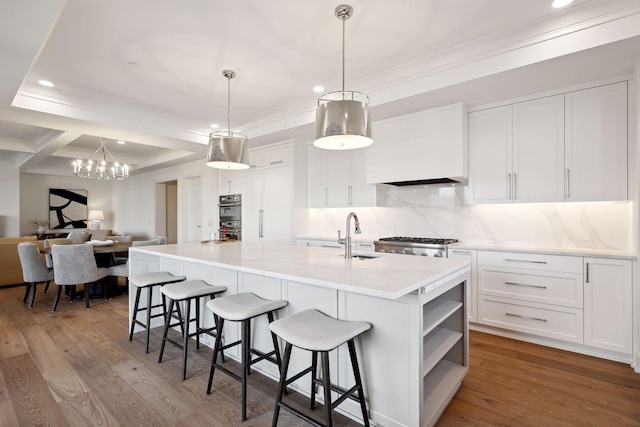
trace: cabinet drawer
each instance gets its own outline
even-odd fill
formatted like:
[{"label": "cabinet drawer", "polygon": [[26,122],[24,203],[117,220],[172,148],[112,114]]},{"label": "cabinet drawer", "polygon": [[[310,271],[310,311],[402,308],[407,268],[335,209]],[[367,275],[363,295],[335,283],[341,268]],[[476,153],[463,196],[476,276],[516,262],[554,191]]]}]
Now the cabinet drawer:
[{"label": "cabinet drawer", "polygon": [[478,313],[479,323],[486,325],[572,342],[583,344],[583,311],[579,309],[566,308],[534,303],[524,303],[520,301],[503,298],[480,296],[478,303]]},{"label": "cabinet drawer", "polygon": [[478,265],[485,265],[507,267],[531,270],[558,271],[568,273],[582,274],[583,268],[583,264],[582,257],[525,253],[482,251],[478,251]]},{"label": "cabinet drawer", "polygon": [[560,273],[546,274],[542,272],[538,274],[527,274],[516,271],[506,271],[485,266],[481,266],[478,270],[478,281],[479,285],[478,292],[482,294],[563,306],[578,308],[583,308],[583,287],[581,274]]},{"label": "cabinet drawer", "polygon": [[263,155],[263,165],[266,166],[282,163],[288,163],[293,162],[293,148],[291,144],[287,144],[287,145],[265,149],[264,148]]}]

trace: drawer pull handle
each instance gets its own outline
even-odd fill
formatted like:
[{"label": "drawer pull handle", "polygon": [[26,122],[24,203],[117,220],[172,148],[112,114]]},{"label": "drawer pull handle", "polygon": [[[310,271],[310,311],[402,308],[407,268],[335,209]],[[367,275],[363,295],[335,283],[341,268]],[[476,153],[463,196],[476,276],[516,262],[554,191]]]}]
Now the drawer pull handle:
[{"label": "drawer pull handle", "polygon": [[469,251],[455,250],[451,250],[452,253],[467,254],[469,254],[470,256],[471,252]]},{"label": "drawer pull handle", "polygon": [[506,285],[512,285],[519,286],[536,288],[543,289],[547,289],[547,286],[537,285],[524,284],[512,282],[505,282]]},{"label": "drawer pull handle", "polygon": [[528,263],[543,264],[547,264],[547,262],[545,261],[526,260],[509,259],[505,259],[505,261],[510,262],[519,262]]},{"label": "drawer pull handle", "polygon": [[532,317],[528,316],[521,315],[509,313],[507,312],[508,313],[504,313],[508,316],[515,317],[532,320],[543,322],[547,322],[547,319],[539,318]]}]

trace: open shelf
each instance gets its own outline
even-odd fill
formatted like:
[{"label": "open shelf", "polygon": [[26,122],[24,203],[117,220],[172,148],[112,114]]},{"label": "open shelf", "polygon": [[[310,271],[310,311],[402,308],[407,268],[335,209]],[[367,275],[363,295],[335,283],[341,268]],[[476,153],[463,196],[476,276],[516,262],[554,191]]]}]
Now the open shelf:
[{"label": "open shelf", "polygon": [[435,366],[423,380],[424,393],[421,426],[430,426],[434,425],[459,387],[462,380],[468,369],[467,367],[443,359]]},{"label": "open shelf", "polygon": [[425,336],[464,304],[460,301],[455,301],[443,298],[439,298],[430,302],[423,307],[423,333]]},{"label": "open shelf", "polygon": [[436,328],[423,340],[423,369],[422,374],[423,376],[429,373],[432,369],[463,336],[462,332],[455,331],[444,328]]}]

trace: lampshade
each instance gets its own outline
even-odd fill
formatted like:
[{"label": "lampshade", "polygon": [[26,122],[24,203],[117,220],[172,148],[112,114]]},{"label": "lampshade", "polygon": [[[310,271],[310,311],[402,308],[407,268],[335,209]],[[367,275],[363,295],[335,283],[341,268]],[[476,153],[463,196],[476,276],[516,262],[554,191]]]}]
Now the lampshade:
[{"label": "lampshade", "polygon": [[90,225],[90,229],[93,230],[98,230],[100,229],[101,221],[104,220],[104,214],[102,210],[90,210],[89,213],[87,220],[91,222]]},{"label": "lampshade", "polygon": [[343,32],[342,59],[342,91],[328,93],[321,96],[318,100],[318,106],[316,112],[316,120],[314,145],[322,149],[344,150],[362,148],[372,144],[369,105],[369,98],[363,93],[352,91],[345,91],[345,64],[345,21],[353,15],[353,8],[348,5],[340,5],[335,10],[336,17],[342,21]]},{"label": "lampshade", "polygon": [[231,70],[223,70],[223,75],[228,81],[228,128],[226,132],[222,131],[214,132],[209,135],[209,145],[206,165],[210,167],[222,169],[245,169],[249,168],[248,138],[244,135],[232,132],[230,122],[230,82],[237,74]]}]

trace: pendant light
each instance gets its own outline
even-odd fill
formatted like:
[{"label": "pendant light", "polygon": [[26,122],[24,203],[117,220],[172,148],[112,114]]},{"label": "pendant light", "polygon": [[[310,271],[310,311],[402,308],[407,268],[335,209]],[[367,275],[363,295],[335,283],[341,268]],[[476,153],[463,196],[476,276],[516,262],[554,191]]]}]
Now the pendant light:
[{"label": "pendant light", "polygon": [[314,145],[320,148],[336,150],[344,150],[362,148],[372,144],[371,129],[369,109],[369,97],[362,93],[353,91],[345,91],[344,83],[345,79],[345,21],[353,15],[353,8],[348,5],[340,5],[335,10],[336,17],[342,21],[342,91],[332,92],[322,95],[318,100],[316,115],[315,140]]},{"label": "pendant light", "polygon": [[214,168],[223,169],[245,169],[249,168],[248,142],[248,138],[244,135],[232,132],[230,124],[230,82],[237,74],[233,71],[224,69],[223,74],[228,81],[228,130],[215,132],[211,133],[209,137],[209,145],[206,165]]}]

